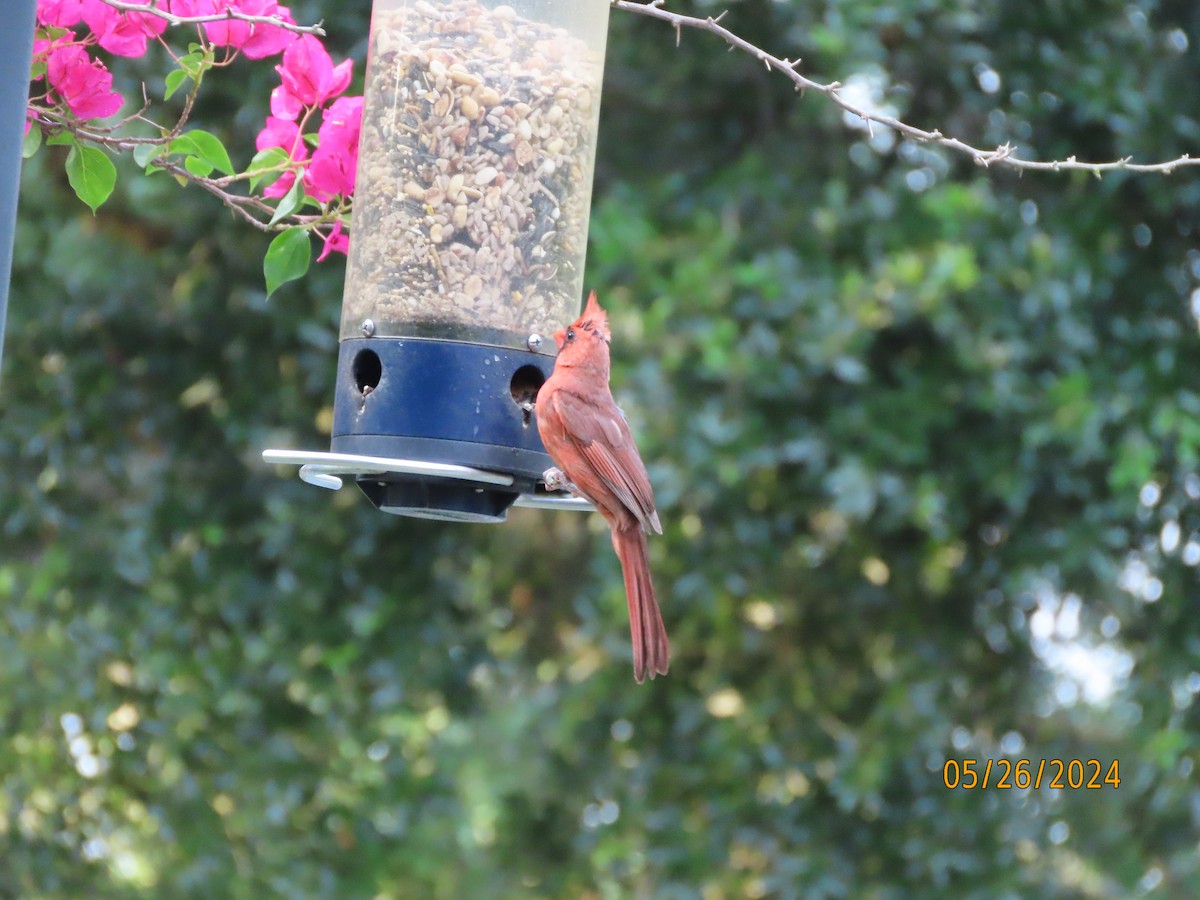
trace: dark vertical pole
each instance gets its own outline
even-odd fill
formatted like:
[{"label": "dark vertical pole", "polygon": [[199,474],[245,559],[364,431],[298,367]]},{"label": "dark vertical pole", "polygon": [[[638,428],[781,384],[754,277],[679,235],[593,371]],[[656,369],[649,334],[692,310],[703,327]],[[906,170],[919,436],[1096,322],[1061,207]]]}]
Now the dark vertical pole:
[{"label": "dark vertical pole", "polygon": [[36,0],[10,0],[4,26],[0,28],[0,355],[2,355],[17,209],[25,115],[29,86],[29,72],[32,53]]}]

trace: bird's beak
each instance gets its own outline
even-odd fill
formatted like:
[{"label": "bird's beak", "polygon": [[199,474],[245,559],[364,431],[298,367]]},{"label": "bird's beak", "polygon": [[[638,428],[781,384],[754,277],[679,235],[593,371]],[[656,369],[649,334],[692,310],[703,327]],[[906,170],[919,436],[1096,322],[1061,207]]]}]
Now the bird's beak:
[{"label": "bird's beak", "polygon": [[566,329],[560,329],[553,334],[553,338],[556,344],[558,351],[561,352],[565,343],[566,337]]}]

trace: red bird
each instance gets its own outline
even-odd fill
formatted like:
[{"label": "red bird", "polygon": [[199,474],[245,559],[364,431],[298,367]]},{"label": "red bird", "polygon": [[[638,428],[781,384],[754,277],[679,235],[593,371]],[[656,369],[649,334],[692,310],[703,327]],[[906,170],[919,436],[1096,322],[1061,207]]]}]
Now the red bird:
[{"label": "red bird", "polygon": [[536,416],[543,445],[562,473],[551,468],[544,477],[550,489],[565,487],[592,502],[612,528],[612,541],[623,570],[630,619],[635,681],[668,672],[670,648],[649,571],[646,531],[662,532],[650,482],[627,422],[612,398],[609,386],[610,363],[608,318],[592,291],[583,313],[572,325],[554,334],[559,351],[551,377],[541,386],[536,399]]}]

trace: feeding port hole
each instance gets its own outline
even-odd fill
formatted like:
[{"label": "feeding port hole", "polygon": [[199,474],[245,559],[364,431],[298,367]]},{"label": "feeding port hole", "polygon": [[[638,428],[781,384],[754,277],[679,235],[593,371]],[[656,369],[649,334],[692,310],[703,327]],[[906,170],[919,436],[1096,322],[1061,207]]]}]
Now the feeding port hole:
[{"label": "feeding port hole", "polygon": [[513,401],[523,410],[525,427],[530,424],[531,417],[538,392],[545,381],[545,376],[539,368],[533,365],[524,365],[517,369],[510,382],[510,391]]},{"label": "feeding port hole", "polygon": [[360,393],[367,394],[374,390],[378,385],[382,376],[382,364],[379,357],[374,351],[367,349],[357,353],[352,364],[352,374],[356,385]]}]

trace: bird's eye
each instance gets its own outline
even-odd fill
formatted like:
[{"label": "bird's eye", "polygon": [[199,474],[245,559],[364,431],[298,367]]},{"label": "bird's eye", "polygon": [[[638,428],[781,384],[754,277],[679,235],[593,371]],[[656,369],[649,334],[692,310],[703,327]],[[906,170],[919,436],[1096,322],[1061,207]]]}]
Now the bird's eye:
[{"label": "bird's eye", "polygon": [[568,328],[566,334],[567,340],[573,340],[577,337],[574,328]]}]

